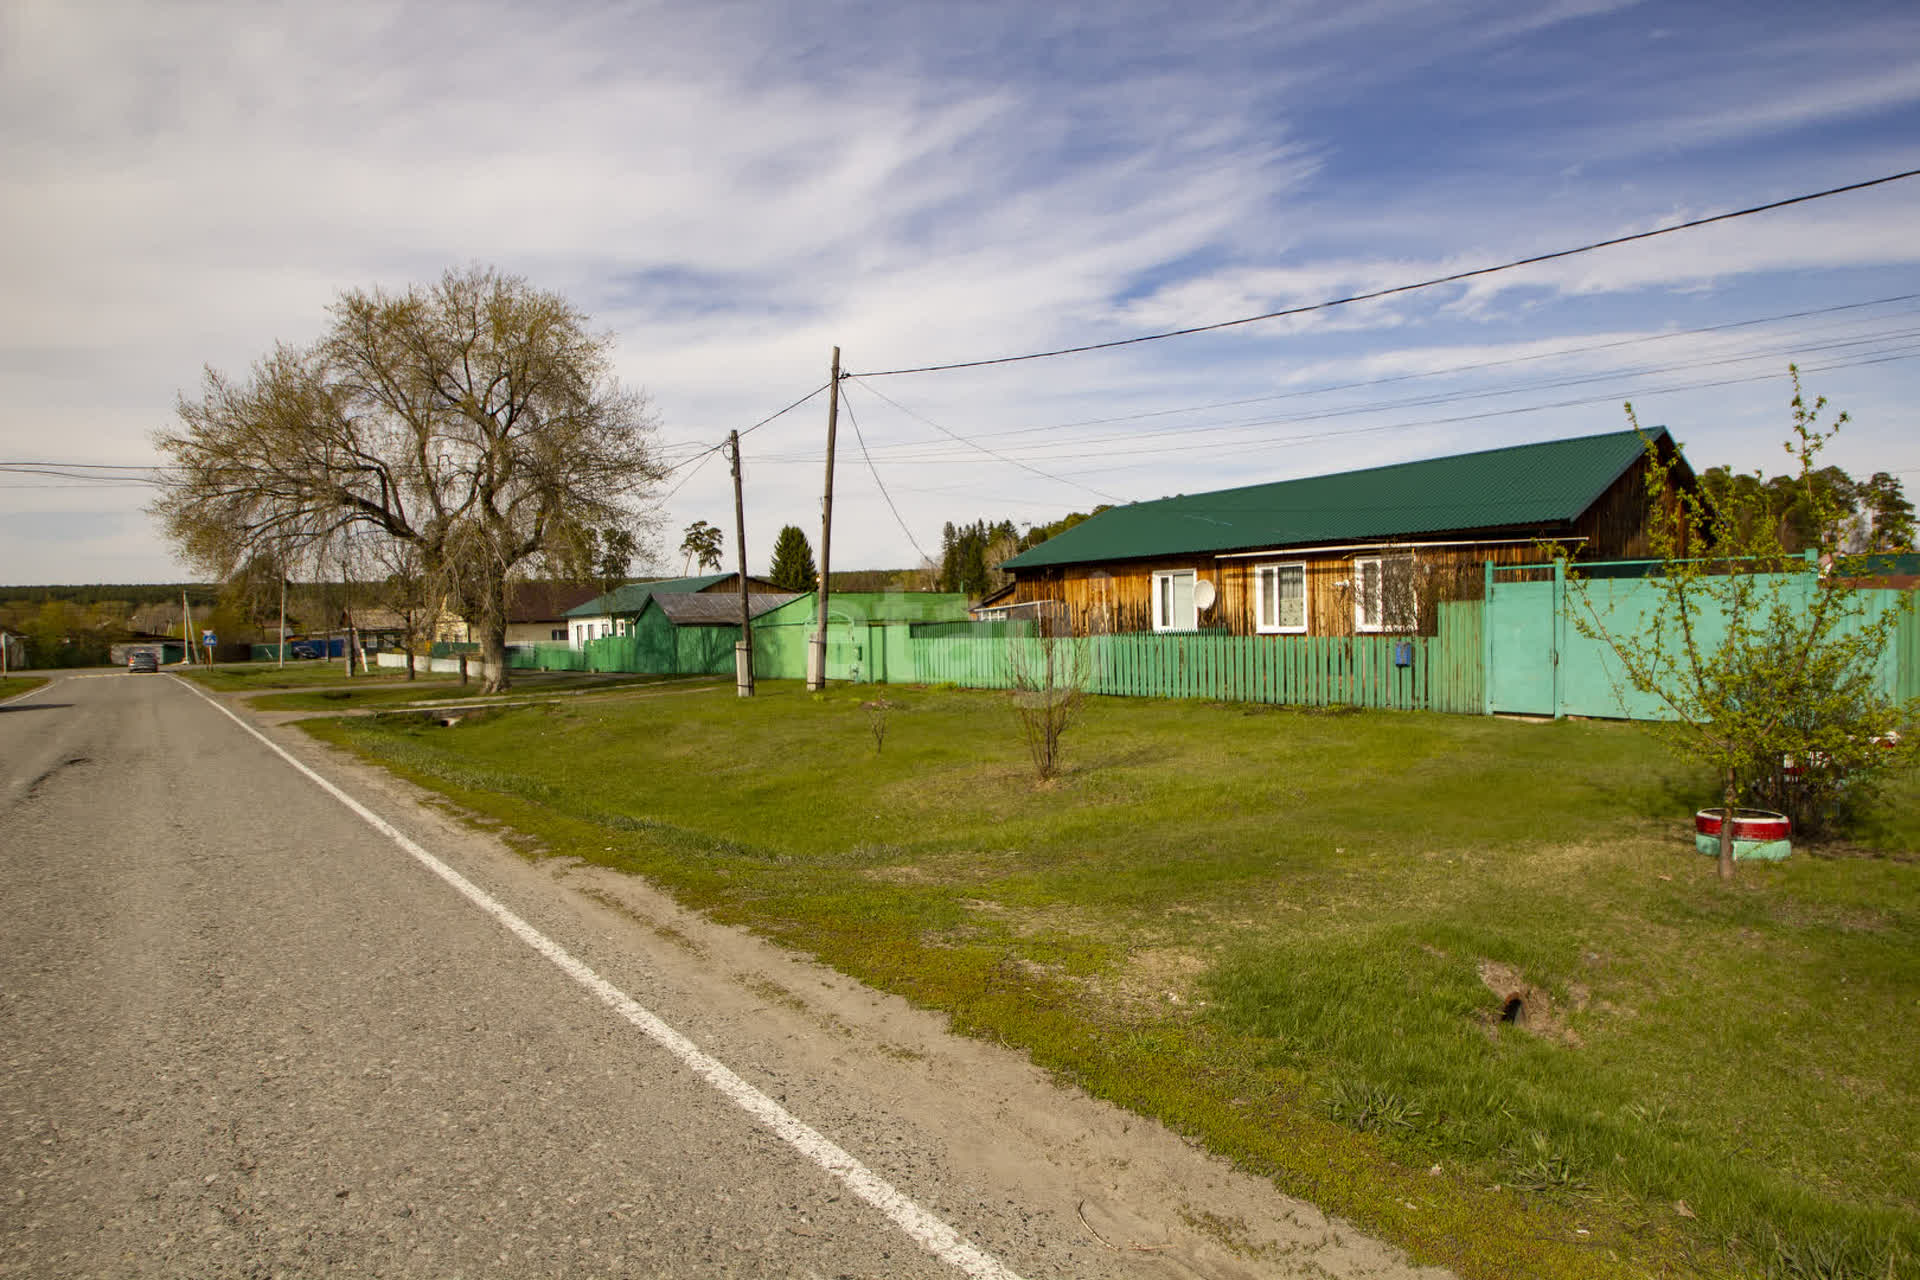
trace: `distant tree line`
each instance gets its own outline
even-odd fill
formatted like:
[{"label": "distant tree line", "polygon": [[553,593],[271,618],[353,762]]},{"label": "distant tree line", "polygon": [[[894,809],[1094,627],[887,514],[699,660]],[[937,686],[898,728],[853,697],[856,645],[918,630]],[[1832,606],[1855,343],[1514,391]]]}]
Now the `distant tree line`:
[{"label": "distant tree line", "polygon": [[1011,579],[999,566],[1018,553],[1040,544],[1110,508],[1104,503],[1089,512],[1075,512],[1053,522],[1017,528],[1012,520],[978,520],[970,524],[947,523],[943,528],[940,557],[932,572],[938,591],[963,593],[976,599],[998,589]]},{"label": "distant tree line", "polygon": [[1777,475],[1766,479],[1756,473],[1736,473],[1724,465],[1700,473],[1701,490],[1715,507],[1736,514],[1740,527],[1732,532],[1747,542],[1766,531],[1754,527],[1764,522],[1784,550],[1792,554],[1828,545],[1850,553],[1903,551],[1913,547],[1916,514],[1899,478],[1887,472],[1875,472],[1866,481],[1856,481],[1842,467],[1829,466],[1802,476]]},{"label": "distant tree line", "polygon": [[172,584],[105,584],[14,586],[0,587],[0,599],[9,607],[23,604],[38,605],[52,600],[81,605],[111,603],[131,606],[167,602],[178,603],[184,590],[194,607],[209,607],[215,603],[222,589],[218,584],[176,583]]}]

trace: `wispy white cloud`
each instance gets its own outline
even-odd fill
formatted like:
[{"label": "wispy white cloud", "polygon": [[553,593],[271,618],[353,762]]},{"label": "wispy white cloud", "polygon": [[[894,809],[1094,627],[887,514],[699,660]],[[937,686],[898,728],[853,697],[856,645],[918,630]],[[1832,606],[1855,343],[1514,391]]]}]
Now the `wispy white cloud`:
[{"label": "wispy white cloud", "polygon": [[[312,337],[339,290],[420,280],[467,261],[492,262],[565,292],[618,334],[623,374],[651,390],[672,439],[712,440],[819,384],[834,343],[856,370],[972,358],[1128,336],[1370,289],[1717,207],[1732,188],[1785,194],[1799,184],[1769,151],[1779,138],[1892,165],[1911,155],[1915,70],[1881,52],[1904,18],[1790,23],[1708,60],[1691,18],[1605,2],[1442,10],[1409,1],[1219,5],[1173,22],[1146,7],[661,5],[560,10],[498,0],[447,13],[405,2],[299,6],[13,4],[0,14],[0,264],[12,305],[0,315],[0,452],[137,462],[202,363],[240,370],[277,340]],[[1914,196],[1886,194],[1421,296],[1123,353],[886,384],[907,404],[961,431],[1205,402],[1599,333],[1625,333],[1813,292],[1846,297],[1852,278],[1915,277]],[[1005,503],[1084,507],[1089,494],[977,456],[926,467],[883,461],[922,537]],[[753,437],[754,525],[813,521],[820,429],[811,409]],[[841,562],[901,563],[906,545],[857,461],[848,461]],[[1117,492],[1238,482],[1250,460],[1203,450],[1091,482]],[[1455,442],[1438,429],[1259,458],[1258,466],[1315,468]],[[869,398],[860,421],[877,448],[945,437]],[[723,468],[710,467],[674,501],[676,520],[730,509]],[[0,514],[49,521],[71,498],[0,490]],[[1622,79],[1595,60],[1641,43],[1661,49]],[[1495,423],[1486,433],[1585,429],[1563,416]],[[1818,27],[1795,78],[1776,75],[1795,40]],[[1120,457],[1049,462],[1062,475],[1129,463]],[[94,501],[129,514],[138,499],[113,492]],[[149,549],[148,575],[179,572]],[[1645,41],[1655,15],[1673,36]]]}]

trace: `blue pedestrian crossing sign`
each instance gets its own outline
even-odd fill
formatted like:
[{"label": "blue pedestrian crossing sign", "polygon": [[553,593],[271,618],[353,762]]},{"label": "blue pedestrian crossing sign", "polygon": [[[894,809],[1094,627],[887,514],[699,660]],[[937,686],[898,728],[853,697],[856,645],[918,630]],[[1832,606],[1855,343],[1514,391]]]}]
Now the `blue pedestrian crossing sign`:
[{"label": "blue pedestrian crossing sign", "polygon": [[216,646],[217,642],[216,632],[210,630],[203,631],[202,640],[203,647],[211,648]]}]

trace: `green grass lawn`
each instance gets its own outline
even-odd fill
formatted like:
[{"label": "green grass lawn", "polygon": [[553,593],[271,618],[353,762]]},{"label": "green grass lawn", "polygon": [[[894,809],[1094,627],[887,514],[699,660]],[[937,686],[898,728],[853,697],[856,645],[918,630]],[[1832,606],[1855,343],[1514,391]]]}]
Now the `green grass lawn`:
[{"label": "green grass lawn", "polygon": [[375,667],[372,671],[349,676],[344,672],[342,660],[292,660],[283,667],[271,661],[222,664],[214,666],[170,667],[166,669],[194,680],[213,692],[248,692],[270,690],[295,690],[344,685],[379,687],[405,682],[405,670]]},{"label": "green grass lawn", "polygon": [[0,702],[20,695],[49,682],[49,677],[38,676],[26,677],[9,676],[5,678],[0,678]]},{"label": "green grass lawn", "polygon": [[662,683],[659,676],[570,673],[514,672],[511,689],[498,695],[483,695],[477,675],[463,686],[455,675],[421,672],[415,680],[407,681],[404,669],[380,667],[348,677],[339,662],[304,661],[281,668],[270,662],[193,668],[179,671],[212,691],[260,694],[250,705],[267,710],[336,710],[395,707],[412,703],[504,701],[543,695],[609,691]]},{"label": "green grass lawn", "polygon": [[268,694],[253,700],[254,707],[271,710],[339,710],[349,708],[387,709],[417,704],[506,702],[548,696],[634,692],[660,685],[681,685],[693,682],[673,677],[637,675],[613,676],[578,673],[527,673],[517,673],[511,688],[498,694],[482,695],[478,680],[463,686],[455,679],[417,680],[411,684],[386,680],[376,684],[359,681],[293,692]]},{"label": "green grass lawn", "polygon": [[[1920,786],[1906,778],[1888,794],[1865,846],[1802,851],[1781,866],[1744,865],[1730,888],[1692,848],[1690,815],[1712,789],[1643,726],[1094,699],[1067,738],[1068,772],[1046,786],[1032,782],[1009,703],[999,694],[890,688],[884,745],[877,750],[864,689],[810,696],[791,683],[765,681],[752,701],[720,695],[506,709],[446,729],[424,718],[320,722],[315,729],[514,827],[531,856],[570,854],[645,874],[693,905],[816,955],[854,977],[951,1013],[958,1029],[1016,1045],[1067,1080],[1168,1123],[1294,1192],[1470,1277],[1701,1275],[1871,1278],[1915,1274],[1920,1222]],[[1499,1021],[1510,994],[1523,996],[1524,1023]]]}]

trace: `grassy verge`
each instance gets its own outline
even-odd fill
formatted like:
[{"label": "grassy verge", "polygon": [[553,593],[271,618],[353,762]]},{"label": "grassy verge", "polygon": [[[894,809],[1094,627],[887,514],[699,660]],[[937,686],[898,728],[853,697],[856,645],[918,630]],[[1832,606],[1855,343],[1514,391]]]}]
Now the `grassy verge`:
[{"label": "grassy verge", "polygon": [[49,677],[10,677],[0,678],[0,701],[18,696],[48,683]]},{"label": "grassy verge", "polygon": [[397,707],[413,703],[508,701],[532,696],[608,691],[661,683],[664,677],[570,673],[515,672],[512,688],[501,694],[483,695],[477,677],[463,686],[456,677],[437,672],[408,681],[402,668],[377,668],[372,672],[347,676],[338,663],[306,661],[281,667],[268,663],[193,668],[178,672],[214,691],[259,694],[251,705],[268,710],[336,710]]},{"label": "grassy verge", "polygon": [[[451,729],[420,720],[328,721],[314,728],[518,830],[529,853],[571,854],[648,875],[691,904],[812,953],[855,977],[950,1012],[959,1030],[1003,1040],[1093,1092],[1163,1120],[1281,1185],[1470,1277],[1702,1275],[1880,1278],[1912,1274],[1920,1243],[1920,1070],[1913,1033],[1920,1011],[1920,791],[1911,778],[1891,790],[1872,846],[1743,868],[1730,889],[1692,849],[1687,816],[1711,791],[1637,726],[1095,700],[1069,738],[1069,772],[1050,786],[1032,784],[1006,700],[992,694],[892,689],[882,747],[859,689],[809,697],[792,684],[762,683],[760,696],[549,705],[490,713]],[[1515,994],[1520,1022],[1500,1021]]]},{"label": "grassy verge", "polygon": [[282,667],[272,662],[167,668],[172,672],[194,680],[213,692],[248,692],[268,690],[294,690],[341,685],[360,685],[376,687],[405,682],[404,670],[382,668],[348,677],[339,661],[295,660]]},{"label": "grassy verge", "polygon": [[576,673],[551,673],[520,676],[506,692],[483,695],[477,682],[462,686],[456,681],[417,681],[411,684],[389,682],[374,686],[357,683],[286,693],[269,694],[253,700],[254,707],[271,710],[297,710],[386,709],[454,702],[473,704],[520,701],[531,698],[638,691],[661,685],[678,686],[694,683],[677,677],[588,675]]}]

